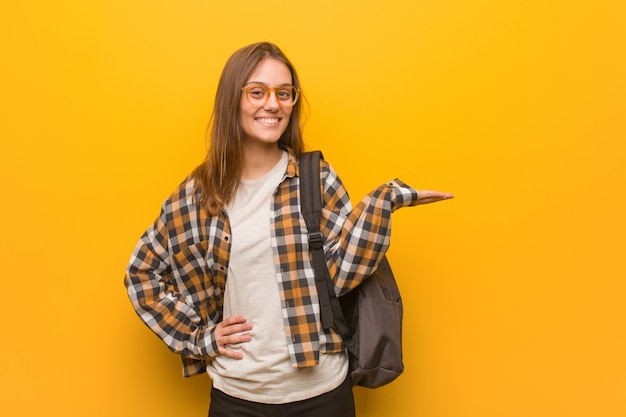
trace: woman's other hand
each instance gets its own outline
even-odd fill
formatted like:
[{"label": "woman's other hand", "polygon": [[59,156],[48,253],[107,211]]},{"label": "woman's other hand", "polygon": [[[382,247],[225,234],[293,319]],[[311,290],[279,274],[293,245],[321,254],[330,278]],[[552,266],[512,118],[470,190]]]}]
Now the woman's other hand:
[{"label": "woman's other hand", "polygon": [[228,346],[251,341],[252,336],[249,332],[252,330],[253,326],[251,323],[246,323],[247,319],[245,316],[232,316],[225,319],[216,326],[214,333],[215,338],[218,348],[218,354],[235,359],[243,359],[243,355],[240,353],[229,349]]}]

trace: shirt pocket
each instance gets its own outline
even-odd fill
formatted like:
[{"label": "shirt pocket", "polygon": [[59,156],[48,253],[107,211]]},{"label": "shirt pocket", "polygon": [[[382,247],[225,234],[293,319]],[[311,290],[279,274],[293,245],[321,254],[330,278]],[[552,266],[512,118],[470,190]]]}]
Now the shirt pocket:
[{"label": "shirt pocket", "polygon": [[174,280],[173,284],[178,292],[182,294],[188,304],[193,305],[195,309],[200,315],[205,323],[206,322],[209,304],[214,304],[211,301],[214,292],[212,282],[212,274],[207,264],[207,245],[205,241],[189,245],[181,246],[179,251],[172,255],[172,273]]}]

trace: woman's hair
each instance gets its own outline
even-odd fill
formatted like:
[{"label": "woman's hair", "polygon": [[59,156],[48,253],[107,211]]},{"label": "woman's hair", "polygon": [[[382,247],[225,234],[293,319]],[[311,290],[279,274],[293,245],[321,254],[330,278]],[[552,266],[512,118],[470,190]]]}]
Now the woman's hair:
[{"label": "woman's hair", "polygon": [[[244,47],[236,51],[227,61],[221,75],[217,89],[212,117],[209,130],[210,142],[205,160],[193,172],[196,190],[201,192],[200,203],[208,210],[210,215],[218,215],[235,194],[241,179],[243,152],[243,142],[244,134],[239,122],[242,88],[260,63],[265,59],[272,58],[285,64],[291,72],[293,85],[300,90],[301,86],[293,65],[276,45],[266,42],[261,42]],[[303,97],[294,104],[287,128],[279,139],[278,144],[282,149],[290,149],[298,157],[304,149],[301,128],[301,118]]]}]

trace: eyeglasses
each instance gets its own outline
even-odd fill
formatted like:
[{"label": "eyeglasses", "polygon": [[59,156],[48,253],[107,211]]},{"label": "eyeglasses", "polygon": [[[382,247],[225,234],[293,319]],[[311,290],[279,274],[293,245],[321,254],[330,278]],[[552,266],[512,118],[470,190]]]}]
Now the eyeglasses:
[{"label": "eyeglasses", "polygon": [[301,91],[292,85],[286,85],[278,87],[269,87],[263,84],[251,84],[241,88],[251,105],[262,107],[266,105],[269,100],[272,90],[275,94],[279,105],[283,107],[292,107],[297,101]]}]

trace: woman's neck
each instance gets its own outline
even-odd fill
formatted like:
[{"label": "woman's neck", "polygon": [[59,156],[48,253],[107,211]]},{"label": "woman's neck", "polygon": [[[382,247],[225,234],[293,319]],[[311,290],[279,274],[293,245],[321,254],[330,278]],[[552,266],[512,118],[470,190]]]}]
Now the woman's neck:
[{"label": "woman's neck", "polygon": [[253,180],[261,177],[269,172],[279,161],[282,155],[282,150],[275,144],[257,144],[251,145],[249,145],[244,147],[242,172],[242,178],[248,180]]}]

